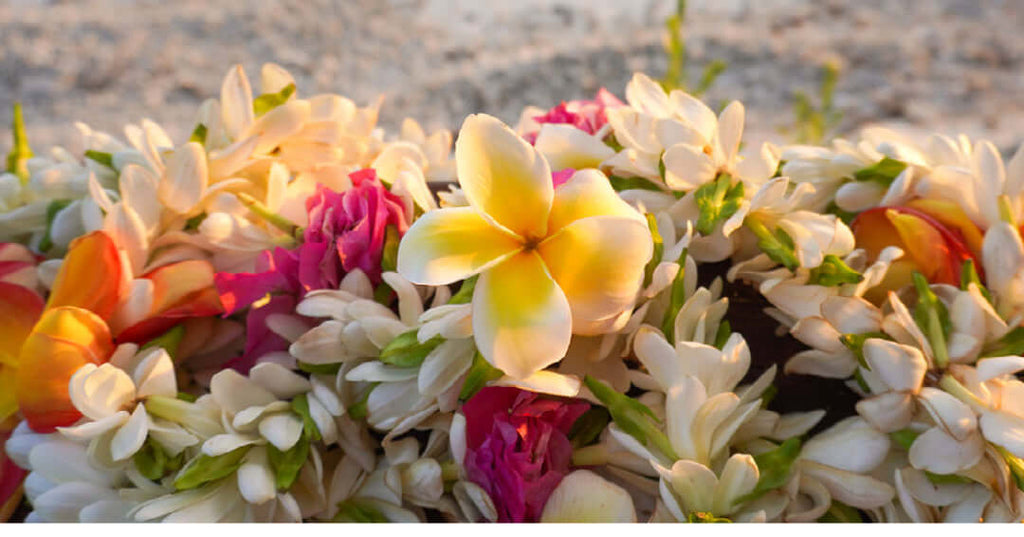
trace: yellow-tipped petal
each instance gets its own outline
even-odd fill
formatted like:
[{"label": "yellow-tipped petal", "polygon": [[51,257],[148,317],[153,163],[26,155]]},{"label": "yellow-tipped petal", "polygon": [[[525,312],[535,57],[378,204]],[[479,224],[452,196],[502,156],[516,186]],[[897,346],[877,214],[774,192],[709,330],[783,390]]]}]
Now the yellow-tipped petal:
[{"label": "yellow-tipped petal", "polygon": [[571,306],[574,332],[588,334],[587,325],[616,316],[632,306],[643,279],[645,266],[653,253],[653,244],[647,227],[634,219],[611,216],[600,216],[577,220],[543,242],[538,249],[550,273],[565,294]]},{"label": "yellow-tipped petal", "polygon": [[483,273],[476,285],[473,298],[473,324],[475,340],[481,353],[490,363],[510,376],[523,379],[561,359],[567,350],[571,337],[571,312],[565,295],[548,273],[540,256],[535,252],[522,252]]},{"label": "yellow-tipped petal", "polygon": [[406,233],[399,245],[398,260],[398,272],[411,282],[424,285],[444,285],[463,279],[487,269],[521,250],[523,246],[518,237],[492,224],[470,206],[430,211],[421,216]]},{"label": "yellow-tipped petal", "polygon": [[642,216],[615,192],[606,176],[598,170],[588,169],[576,172],[568,181],[556,190],[548,223],[548,234],[553,235],[567,225],[577,220],[593,216],[618,216],[635,219],[639,223],[646,225]]},{"label": "yellow-tipped petal", "polygon": [[535,148],[523,140],[498,119],[487,115],[479,114],[467,117],[460,131],[455,150],[459,182],[471,206],[488,215],[501,225],[525,238],[540,238],[546,235],[547,220],[554,192],[549,164]]},{"label": "yellow-tipped petal", "polygon": [[598,167],[601,163],[615,155],[615,151],[599,138],[579,129],[572,125],[562,124],[543,124],[536,139],[535,146],[547,159],[552,170],[593,168]]}]

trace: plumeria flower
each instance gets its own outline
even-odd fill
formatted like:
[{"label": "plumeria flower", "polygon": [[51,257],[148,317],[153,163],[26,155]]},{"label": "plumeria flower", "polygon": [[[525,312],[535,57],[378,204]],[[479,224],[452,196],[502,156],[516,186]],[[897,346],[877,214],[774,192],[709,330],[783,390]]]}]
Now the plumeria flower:
[{"label": "plumeria flower", "polygon": [[488,361],[511,376],[524,379],[561,359],[567,350],[572,333],[592,334],[612,329],[632,305],[643,278],[643,269],[653,250],[649,231],[639,214],[618,197],[600,172],[580,171],[559,189],[553,189],[550,168],[542,156],[501,122],[488,116],[476,115],[466,119],[455,148],[460,184],[471,206],[433,210],[415,222],[401,243],[398,258],[399,272],[413,283],[442,286],[480,273],[473,297],[473,323],[476,346]]}]

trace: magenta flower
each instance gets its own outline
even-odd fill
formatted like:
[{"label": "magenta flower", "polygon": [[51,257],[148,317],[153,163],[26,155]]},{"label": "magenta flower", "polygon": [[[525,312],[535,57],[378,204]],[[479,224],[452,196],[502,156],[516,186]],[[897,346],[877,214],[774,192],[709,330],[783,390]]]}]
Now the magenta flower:
[{"label": "magenta flower", "polygon": [[[534,120],[541,124],[551,123],[556,124],[569,124],[592,135],[598,132],[607,122],[606,109],[622,106],[625,104],[604,88],[601,88],[593,100],[579,100],[561,103],[551,109],[544,115],[535,117]],[[537,132],[524,134],[524,138],[532,144],[536,140]]]},{"label": "magenta flower", "polygon": [[296,304],[310,291],[320,289],[336,289],[344,275],[359,268],[376,284],[381,282],[381,264],[387,227],[393,224],[401,237],[408,227],[404,206],[401,199],[389,192],[378,179],[373,169],[366,169],[349,174],[354,188],[338,193],[320,185],[316,193],[305,201],[310,223],[303,233],[303,243],[293,249],[278,248],[260,253],[254,273],[217,273],[214,280],[227,316],[253,304],[269,294],[270,301],[250,311],[247,318],[247,343],[242,357],[232,361],[229,366],[246,373],[262,355],[286,349],[289,343],[266,327],[266,318],[273,313],[291,314]]},{"label": "magenta flower", "polygon": [[500,522],[529,522],[538,520],[551,493],[570,471],[572,447],[567,435],[574,422],[590,407],[583,401],[543,398],[534,393],[510,387],[485,387],[463,405],[463,412],[466,418],[467,449],[464,464],[468,479],[486,490],[497,507]]},{"label": "magenta flower", "polygon": [[366,169],[350,174],[353,185],[352,189],[339,193],[319,185],[317,192],[306,201],[309,223],[304,233],[304,242],[299,249],[300,261],[299,280],[305,288],[337,288],[342,275],[357,268],[362,269],[375,284],[381,281],[381,262],[387,226],[394,225],[401,236],[409,226],[402,200],[384,188],[373,169]]}]

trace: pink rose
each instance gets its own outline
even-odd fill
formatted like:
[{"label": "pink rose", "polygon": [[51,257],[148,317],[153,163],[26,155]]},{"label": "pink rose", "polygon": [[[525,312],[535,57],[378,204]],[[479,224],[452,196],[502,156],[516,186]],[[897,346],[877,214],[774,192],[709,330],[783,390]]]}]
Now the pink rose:
[{"label": "pink rose", "polygon": [[543,398],[534,393],[510,387],[485,387],[462,406],[466,421],[467,450],[464,463],[468,478],[486,490],[496,505],[501,522],[538,521],[551,493],[570,471],[572,447],[567,435],[574,422],[590,407],[583,401]]}]

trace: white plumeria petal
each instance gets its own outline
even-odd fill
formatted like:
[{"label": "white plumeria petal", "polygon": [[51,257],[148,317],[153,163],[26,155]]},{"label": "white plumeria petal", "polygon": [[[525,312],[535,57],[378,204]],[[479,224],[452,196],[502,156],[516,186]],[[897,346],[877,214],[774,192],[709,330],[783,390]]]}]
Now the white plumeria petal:
[{"label": "white plumeria petal", "polygon": [[143,404],[136,407],[131,416],[117,431],[112,438],[110,455],[114,461],[122,461],[134,455],[143,445],[148,435],[149,418]]},{"label": "white plumeria petal", "polygon": [[87,364],[78,369],[72,377],[69,386],[69,392],[72,404],[83,414],[91,419],[98,421],[119,411],[126,407],[136,396],[135,387],[130,377],[123,371],[109,364],[103,364],[98,367],[91,364]]},{"label": "white plumeria petal", "polygon": [[582,385],[581,380],[573,375],[565,375],[552,371],[540,370],[524,378],[505,376],[494,381],[489,385],[496,386],[510,386],[533,392],[563,397],[576,397]]},{"label": "white plumeria petal", "polygon": [[541,127],[534,144],[536,148],[547,160],[552,170],[596,168],[604,161],[613,156],[616,152],[599,138],[579,129],[572,125],[562,124],[545,124]]},{"label": "white plumeria petal", "polygon": [[259,429],[260,434],[281,451],[286,451],[293,447],[302,434],[303,426],[302,420],[293,414],[287,413],[273,415],[265,418],[260,422]]},{"label": "white plumeria petal", "polygon": [[546,523],[568,522],[573,523],[612,523],[616,522],[633,523],[637,520],[632,498],[626,490],[610,482],[588,470],[576,470],[563,478],[548,498],[543,510],[540,521]]}]

